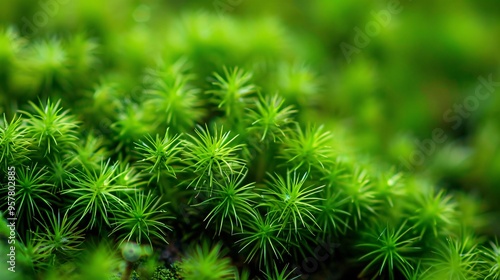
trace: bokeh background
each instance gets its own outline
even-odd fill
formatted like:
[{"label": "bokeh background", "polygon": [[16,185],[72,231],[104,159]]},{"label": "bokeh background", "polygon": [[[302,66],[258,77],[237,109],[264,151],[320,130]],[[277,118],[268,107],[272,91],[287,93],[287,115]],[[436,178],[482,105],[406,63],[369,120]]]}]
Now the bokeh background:
[{"label": "bokeh background", "polygon": [[[460,0],[443,2],[426,0],[390,2],[369,0],[349,1],[333,0],[283,1],[244,0],[172,1],[90,0],[86,1],[50,0],[2,1],[0,11],[0,28],[16,28],[20,35],[35,41],[50,35],[55,39],[72,37],[64,42],[74,53],[62,53],[56,48],[44,48],[43,43],[24,49],[21,37],[14,46],[7,41],[8,32],[3,32],[0,41],[0,113],[10,115],[28,101],[49,96],[63,96],[63,105],[85,114],[84,106],[94,91],[105,90],[107,85],[116,83],[122,86],[114,97],[133,100],[146,68],[155,64],[157,60],[172,61],[183,55],[196,62],[193,67],[199,78],[199,88],[207,87],[207,78],[224,66],[239,66],[254,72],[255,83],[267,91],[279,91],[289,102],[303,108],[300,119],[324,124],[353,145],[336,149],[349,149],[390,166],[424,176],[439,186],[452,190],[465,190],[496,221],[485,227],[486,232],[499,234],[500,186],[500,8],[496,0],[472,1]],[[480,83],[479,77],[493,80],[496,84],[490,95],[460,117],[460,126],[445,117],[457,117],[454,107],[473,95]],[[357,29],[364,31],[379,15],[389,12],[390,17],[363,47],[356,46]],[[420,143],[432,139],[434,129],[442,129],[447,140],[438,144],[418,162],[413,161],[410,170],[402,163],[423,152]],[[102,106],[102,116],[88,115],[86,121],[98,126],[111,117],[105,115],[114,104],[105,99],[93,101],[94,106]],[[358,48],[348,58],[342,48],[343,43]],[[34,55],[17,55],[31,52],[52,57],[49,62]],[[397,5],[399,13],[390,13],[391,5]],[[97,88],[86,88],[86,84],[95,84]]]}]

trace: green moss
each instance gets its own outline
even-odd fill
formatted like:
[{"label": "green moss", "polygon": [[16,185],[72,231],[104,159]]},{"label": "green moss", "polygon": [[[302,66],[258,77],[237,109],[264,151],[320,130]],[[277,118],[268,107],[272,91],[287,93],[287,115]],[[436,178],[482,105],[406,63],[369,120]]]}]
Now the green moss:
[{"label": "green moss", "polygon": [[[152,0],[138,6],[132,1],[71,1],[34,34],[28,34],[21,23],[10,18],[10,27],[0,26],[0,162],[2,187],[15,184],[15,194],[6,187],[0,190],[2,197],[15,197],[16,243],[20,278],[59,279],[290,279],[313,274],[320,278],[379,277],[385,279],[500,279],[498,231],[485,209],[494,209],[483,197],[497,198],[498,165],[496,100],[469,123],[482,125],[468,134],[470,143],[449,143],[451,156],[438,151],[409,173],[397,160],[409,158],[422,143],[413,144],[411,137],[393,132],[407,124],[417,131],[434,124],[424,99],[414,95],[407,99],[391,95],[382,78],[398,72],[397,92],[439,86],[439,78],[449,81],[457,72],[444,77],[417,75],[415,80],[429,80],[429,84],[417,85],[400,75],[400,63],[391,60],[379,67],[365,56],[395,47],[391,39],[383,36],[351,65],[330,69],[340,58],[331,52],[330,44],[343,38],[324,38],[322,23],[329,22],[322,9],[335,10],[326,0],[316,0],[303,13],[318,36],[295,29],[287,8],[279,12],[287,22],[268,17],[247,18],[188,11],[173,15],[172,3]],[[5,198],[1,204],[0,249],[10,251],[9,201]],[[4,4],[14,10],[28,7],[26,0]],[[478,198],[471,196],[466,186],[480,186]],[[403,26],[413,19],[401,18]],[[329,244],[339,244],[333,251]]]}]

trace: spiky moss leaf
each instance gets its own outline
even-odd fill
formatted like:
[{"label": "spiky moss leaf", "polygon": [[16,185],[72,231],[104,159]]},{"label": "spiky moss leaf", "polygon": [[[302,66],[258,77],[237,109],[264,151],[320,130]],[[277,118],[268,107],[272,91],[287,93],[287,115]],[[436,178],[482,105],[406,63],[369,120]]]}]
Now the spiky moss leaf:
[{"label": "spiky moss leaf", "polygon": [[188,280],[204,280],[235,279],[234,270],[230,263],[230,259],[224,257],[225,252],[222,248],[222,245],[219,243],[211,247],[208,241],[203,241],[202,244],[196,246],[190,250],[182,261],[179,266],[181,270],[180,273],[183,279]]},{"label": "spiky moss leaf", "polygon": [[152,133],[155,129],[154,125],[146,121],[147,115],[148,113],[144,107],[132,102],[129,100],[124,100],[123,108],[117,115],[117,119],[110,127],[114,133],[114,140],[118,142],[114,151],[119,151],[123,149],[126,153],[133,149],[133,143],[137,142],[145,135]]},{"label": "spiky moss leaf", "polygon": [[76,82],[82,83],[82,79],[85,83],[90,81],[81,78],[81,74],[89,74],[93,70],[95,70],[99,61],[98,54],[99,50],[99,46],[95,39],[90,38],[87,34],[79,33],[70,38],[66,44],[67,48],[67,54],[69,62],[68,68],[72,71],[74,77],[79,79],[72,79]]},{"label": "spiky moss leaf", "polygon": [[379,195],[386,200],[390,207],[393,208],[396,203],[394,202],[402,199],[406,193],[404,188],[403,173],[399,172],[395,172],[394,170],[389,170],[384,172],[378,172],[376,180],[375,187]]},{"label": "spiky moss leaf", "polygon": [[74,116],[69,114],[69,110],[62,111],[63,109],[60,105],[61,100],[58,100],[55,104],[49,98],[45,105],[40,102],[39,107],[32,102],[30,102],[33,112],[20,111],[26,115],[27,136],[34,139],[39,151],[44,151],[44,157],[50,154],[59,153],[75,145],[78,138],[77,130],[79,123]]},{"label": "spiky moss leaf", "polygon": [[250,278],[250,274],[248,270],[247,269],[243,269],[241,272],[241,274],[235,266],[235,280],[249,280]]},{"label": "spiky moss leaf", "polygon": [[346,230],[350,228],[348,224],[349,217],[351,214],[347,210],[349,199],[342,191],[332,184],[325,185],[320,194],[321,200],[318,200],[315,204],[320,211],[316,215],[316,220],[319,226],[320,227],[316,230],[318,235],[324,240],[326,236],[333,235],[337,236],[341,234],[345,234]]},{"label": "spiky moss leaf", "polygon": [[409,176],[402,172],[398,172],[393,168],[382,168],[376,165],[372,167],[373,189],[376,193],[377,198],[380,202],[380,207],[377,208],[377,214],[389,221],[394,222],[407,219],[408,215],[406,210],[408,206],[414,199],[414,193],[410,191],[407,182]]},{"label": "spiky moss leaf", "polygon": [[410,254],[421,249],[415,246],[420,237],[411,235],[411,228],[406,227],[406,220],[398,228],[388,224],[387,225],[377,224],[372,228],[364,232],[362,239],[365,243],[357,245],[368,252],[358,259],[362,261],[370,260],[369,264],[364,268],[358,277],[362,277],[372,270],[376,270],[378,277],[382,275],[383,271],[387,271],[390,279],[394,279],[394,270],[397,269],[404,273],[408,273],[414,269],[412,262],[414,258]]},{"label": "spiky moss leaf", "polygon": [[362,166],[355,166],[354,170],[343,173],[339,176],[339,186],[348,199],[348,212],[351,213],[351,219],[354,224],[354,229],[356,229],[362,220],[368,216],[376,215],[376,212],[382,202],[379,199],[378,194],[374,188],[374,186],[368,173]]},{"label": "spiky moss leaf", "polygon": [[323,189],[324,185],[316,186],[311,185],[306,181],[308,174],[305,172],[302,176],[295,171],[288,171],[285,178],[278,174],[271,177],[267,184],[269,188],[263,191],[265,199],[262,205],[270,208],[268,215],[275,217],[277,222],[281,224],[279,232],[285,235],[287,241],[293,240],[296,241],[301,240],[303,235],[313,235],[315,231],[319,228],[316,218],[321,209],[315,206],[315,202],[325,199],[319,195]]},{"label": "spiky moss leaf", "polygon": [[71,159],[64,155],[62,156],[56,157],[53,159],[49,159],[47,164],[50,176],[49,176],[48,180],[53,186],[52,192],[55,193],[67,187],[69,182],[72,175],[75,171],[74,166],[70,165]]},{"label": "spiky moss leaf", "polygon": [[57,217],[54,212],[46,212],[48,218],[38,221],[41,226],[41,230],[35,233],[36,240],[40,242],[42,250],[47,250],[48,254],[55,256],[73,257],[75,253],[81,250],[81,245],[84,239],[84,230],[79,228],[78,222],[75,218],[69,217],[67,211],[62,218],[60,212],[57,213]]},{"label": "spiky moss leaf", "polygon": [[256,137],[260,142],[265,141],[271,141],[276,142],[279,137],[284,138],[285,136],[285,129],[287,129],[289,124],[293,123],[293,116],[297,111],[293,109],[293,106],[288,106],[284,107],[284,100],[277,94],[272,96],[259,94],[259,99],[256,105],[256,109],[249,109],[248,117],[251,122],[251,126],[247,130]]},{"label": "spiky moss leaf", "polygon": [[102,137],[96,137],[90,132],[85,139],[79,140],[79,143],[73,147],[68,151],[68,156],[69,160],[68,164],[84,170],[98,170],[100,167],[100,163],[109,157],[110,153],[104,145],[104,141]]},{"label": "spiky moss leaf", "polygon": [[145,78],[144,103],[147,110],[155,114],[148,116],[159,123],[165,124],[171,127],[175,127],[177,131],[183,131],[192,127],[204,117],[205,113],[204,104],[203,100],[200,96],[200,90],[190,83],[193,78],[192,74],[185,74],[188,68],[186,59],[181,59],[169,67],[161,64],[157,69],[149,69]]},{"label": "spiky moss leaf", "polygon": [[188,133],[189,139],[185,140],[183,154],[187,167],[183,170],[194,173],[194,177],[188,186],[194,185],[194,190],[205,185],[211,191],[217,178],[223,177],[225,173],[239,172],[244,167],[245,163],[238,154],[245,145],[241,144],[232,145],[237,136],[230,138],[230,131],[224,132],[223,127],[219,131],[216,125],[211,133],[206,125],[204,130],[200,125],[195,130],[196,137]]},{"label": "spiky moss leaf", "polygon": [[280,270],[275,263],[273,266],[273,270],[271,271],[267,266],[267,270],[265,274],[264,274],[267,278],[265,279],[272,280],[292,280],[297,279],[301,277],[301,275],[295,275],[294,277],[295,272],[294,272],[296,268],[292,269],[293,270],[288,269],[289,264],[286,264],[280,272]]},{"label": "spiky moss leaf", "polygon": [[[43,210],[47,210],[52,209],[52,205],[57,201],[57,197],[49,191],[54,187],[47,182],[49,173],[45,167],[38,167],[37,163],[33,164],[35,165],[18,168],[16,168],[16,198],[14,206],[17,210],[16,217],[22,217],[22,221],[19,222],[30,224],[33,222],[33,218],[41,215]],[[7,206],[7,200],[2,205]]]},{"label": "spiky moss leaf", "polygon": [[118,205],[117,209],[112,209],[113,217],[111,218],[113,230],[108,236],[118,233],[119,244],[126,242],[134,241],[138,244],[148,244],[152,245],[153,237],[165,243],[169,243],[165,240],[166,231],[172,231],[172,228],[165,224],[165,221],[172,218],[165,209],[168,202],[162,202],[162,197],[156,197],[152,192],[144,193],[136,191],[133,196],[126,199],[127,206]]},{"label": "spiky moss leaf", "polygon": [[36,232],[28,231],[24,237],[20,238],[19,242],[16,242],[16,249],[18,253],[16,257],[16,261],[18,266],[20,270],[28,272],[28,271],[33,272],[42,270],[46,270],[51,266],[47,261],[51,255],[49,248],[45,245],[43,240],[37,239],[36,237],[38,230]]},{"label": "spiky moss leaf", "polygon": [[258,196],[254,191],[255,183],[249,183],[244,185],[243,181],[245,180],[247,173],[247,169],[243,169],[237,173],[232,173],[226,172],[220,180],[216,180],[212,194],[202,202],[195,206],[206,206],[210,211],[204,220],[207,223],[206,228],[213,223],[220,236],[222,230],[228,226],[227,222],[229,222],[231,235],[234,231],[234,227],[239,227],[243,233],[243,224],[242,220],[248,219],[255,215],[253,208],[256,204],[255,200]]},{"label": "spiky moss leaf", "polygon": [[5,113],[3,116],[3,120],[0,120],[0,162],[5,163],[1,168],[6,168],[11,165],[15,164],[18,166],[29,159],[30,146],[32,145],[32,140],[27,135],[27,127],[23,123],[21,116],[14,116],[10,122],[7,121]]},{"label": "spiky moss leaf", "polygon": [[482,255],[484,259],[483,272],[485,279],[497,280],[500,279],[500,247],[497,239],[495,242],[490,241],[489,247],[483,246],[481,250]]},{"label": "spiky moss leaf", "polygon": [[403,276],[408,280],[430,280],[433,279],[429,277],[429,271],[431,268],[431,266],[423,264],[422,260],[420,258],[418,262],[414,267],[415,268],[411,270],[407,270],[403,271]]},{"label": "spiky moss leaf", "polygon": [[481,271],[478,269],[480,264],[479,255],[478,244],[473,241],[469,235],[465,235],[457,238],[446,238],[446,240],[441,240],[438,245],[433,251],[434,254],[425,260],[431,268],[429,272],[429,277],[432,279],[455,279],[459,280],[482,279]]},{"label": "spiky moss leaf", "polygon": [[225,115],[235,121],[239,121],[243,116],[244,110],[248,107],[250,102],[251,102],[250,95],[256,91],[256,86],[250,82],[252,79],[252,72],[246,72],[242,69],[236,67],[229,69],[225,66],[223,67],[224,77],[217,73],[213,74],[216,81],[211,83],[217,88],[206,92],[213,95],[212,102],[217,105],[217,107],[225,112]]},{"label": "spiky moss leaf", "polygon": [[247,220],[244,220],[244,232],[235,234],[240,237],[236,242],[241,248],[238,253],[244,252],[247,256],[244,262],[249,262],[257,259],[260,267],[269,263],[273,259],[282,261],[284,253],[290,254],[288,250],[289,243],[280,234],[281,225],[280,224],[276,217],[268,214],[262,217],[257,211],[253,217]]},{"label": "spiky moss leaf", "polygon": [[446,195],[444,190],[437,191],[433,189],[429,192],[425,193],[419,193],[415,199],[415,204],[409,204],[413,213],[410,213],[410,220],[412,223],[415,230],[419,232],[421,237],[424,237],[426,233],[431,233],[434,237],[438,237],[438,235],[447,234],[457,222],[456,203],[451,195]]},{"label": "spiky moss leaf", "polygon": [[109,225],[109,221],[108,214],[113,206],[119,205],[126,208],[125,202],[119,197],[127,192],[136,190],[127,186],[121,185],[117,185],[115,181],[122,173],[117,172],[118,162],[110,167],[109,162],[101,163],[101,168],[97,171],[79,172],[71,177],[71,183],[72,187],[64,190],[60,193],[71,196],[75,200],[68,208],[74,211],[75,215],[79,216],[81,220],[88,215],[90,215],[90,223],[85,227],[92,228],[96,225],[100,227],[104,224]]},{"label": "spiky moss leaf", "polygon": [[101,134],[111,138],[109,134],[112,133],[111,124],[116,121],[119,113],[125,111],[125,106],[129,105],[125,100],[137,101],[133,99],[127,90],[128,88],[115,78],[103,78],[90,89],[85,91],[83,94],[83,98],[75,102],[80,114],[82,114],[85,121],[85,128],[88,128],[93,131],[97,135]]},{"label": "spiky moss leaf", "polygon": [[42,92],[48,93],[48,91],[57,88],[68,89],[68,78],[70,75],[70,61],[67,52],[67,50],[61,40],[53,37],[52,39],[35,42],[29,46],[28,53],[28,59],[26,67],[26,71],[34,77],[34,83],[40,85],[38,90]]},{"label": "spiky moss leaf", "polygon": [[317,127],[313,125],[308,125],[303,129],[297,122],[295,128],[288,131],[287,136],[281,140],[282,146],[279,157],[286,162],[282,165],[292,166],[294,170],[298,170],[314,174],[321,172],[327,164],[331,163],[332,159],[332,149],[330,146],[332,139],[331,133],[328,131],[324,131],[324,127],[322,126]]},{"label": "spiky moss leaf", "polygon": [[341,185],[344,180],[350,176],[348,176],[354,169],[353,164],[346,158],[342,156],[338,156],[333,160],[332,160],[331,164],[325,166],[325,167],[322,171],[322,176],[323,176],[320,180],[326,184],[331,185],[336,187]]},{"label": "spiky moss leaf", "polygon": [[270,85],[270,88],[276,88],[287,100],[293,104],[297,104],[304,108],[316,103],[319,100],[317,95],[320,89],[320,82],[315,72],[309,66],[304,63],[292,63],[284,62],[279,64],[275,73],[276,83]]},{"label": "spiky moss leaf", "polygon": [[146,142],[142,141],[135,143],[135,150],[140,159],[137,166],[147,174],[151,174],[148,183],[154,180],[158,183],[161,177],[169,176],[175,178],[176,178],[176,173],[180,171],[180,164],[181,160],[180,156],[181,148],[179,139],[182,135],[176,135],[170,136],[168,128],[162,138],[157,134],[154,140],[150,135],[146,136]]},{"label": "spiky moss leaf", "polygon": [[[117,164],[116,172],[118,175],[115,180],[115,183],[118,185],[125,186],[136,191],[143,190],[144,185],[146,185],[147,181],[144,181],[143,174],[139,173],[135,167],[130,164],[127,160],[120,160],[118,166]],[[127,196],[127,193],[123,193],[123,195],[118,194],[120,198]]]}]

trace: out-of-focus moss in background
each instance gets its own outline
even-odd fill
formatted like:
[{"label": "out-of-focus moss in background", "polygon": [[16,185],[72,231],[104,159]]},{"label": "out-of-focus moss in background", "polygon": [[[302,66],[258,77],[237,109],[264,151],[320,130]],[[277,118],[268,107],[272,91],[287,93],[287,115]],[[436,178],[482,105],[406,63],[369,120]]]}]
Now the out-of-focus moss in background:
[{"label": "out-of-focus moss in background", "polygon": [[[196,62],[194,72],[205,78],[223,65],[245,67],[254,72],[256,82],[268,90],[279,91],[291,102],[305,104],[312,108],[300,118],[325,123],[333,127],[349,126],[355,146],[398,166],[417,152],[423,153],[417,142],[432,139],[433,129],[440,128],[447,136],[447,140],[435,146],[434,151],[424,155],[424,163],[413,165],[413,171],[427,173],[447,187],[473,190],[495,202],[500,198],[500,113],[499,86],[466,117],[461,118],[462,123],[456,127],[444,117],[448,110],[454,110],[454,104],[462,104],[467,97],[473,96],[480,83],[478,78],[492,76],[493,81],[500,82],[500,10],[497,1],[400,1],[401,12],[392,15],[387,25],[376,36],[369,36],[370,42],[347,60],[341,48],[342,42],[355,46],[356,27],[362,30],[375,19],[374,14],[389,10],[390,1],[367,1],[316,0],[304,1],[221,0],[213,1],[135,1],[125,0],[95,1],[20,0],[2,2],[0,12],[0,25],[14,24],[21,34],[35,38],[46,36],[48,30],[60,30],[60,36],[81,33],[109,49],[95,48],[91,45],[81,45],[82,52],[106,54],[99,63],[88,60],[79,61],[83,65],[95,63],[96,76],[100,67],[115,69],[116,75],[103,78],[112,81],[119,76],[121,85],[133,87],[140,82],[144,68],[155,64],[152,54],[166,61],[173,61],[182,55]],[[30,75],[29,69],[37,66],[37,61],[15,61],[8,53],[17,51],[15,46],[5,47],[0,37],[0,59],[3,67],[19,67],[16,77],[0,77],[9,81],[1,91],[17,92],[29,99],[40,93],[33,86],[41,83],[36,77]],[[26,22],[32,22],[44,3],[53,3],[47,22],[33,30]],[[57,58],[57,49],[54,57],[54,66],[62,72],[65,68],[64,57]],[[64,101],[73,103],[79,94]],[[78,45],[78,39],[73,39],[72,43]],[[10,100],[0,100],[6,105]],[[84,75],[81,79],[93,79]],[[282,63],[267,63],[277,60]]]}]

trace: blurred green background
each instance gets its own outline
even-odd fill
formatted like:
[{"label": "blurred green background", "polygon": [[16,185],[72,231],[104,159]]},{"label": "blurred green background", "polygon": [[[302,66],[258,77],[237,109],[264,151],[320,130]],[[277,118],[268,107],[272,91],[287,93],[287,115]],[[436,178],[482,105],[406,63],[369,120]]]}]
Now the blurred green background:
[{"label": "blurred green background", "polygon": [[[357,152],[370,154],[375,159],[408,171],[427,176],[443,187],[466,190],[484,200],[486,209],[499,208],[500,192],[500,66],[500,7],[495,0],[442,2],[429,0],[392,2],[367,0],[357,1],[323,0],[297,1],[228,0],[206,1],[119,1],[18,0],[1,2],[0,26],[16,28],[22,35],[34,40],[48,36],[63,38],[77,34],[94,42],[75,37],[66,44],[73,44],[79,64],[67,65],[54,49],[46,51],[53,56],[51,67],[61,72],[51,73],[51,82],[64,90],[49,93],[64,96],[64,103],[74,105],[84,101],[90,89],[78,85],[111,83],[118,82],[126,89],[121,97],[133,99],[134,89],[140,83],[144,69],[154,64],[158,58],[170,62],[184,55],[192,60],[202,88],[213,71],[219,71],[223,65],[243,67],[253,71],[256,82],[268,91],[279,91],[290,102],[306,108],[300,116],[303,120],[324,123],[339,133],[347,129],[348,138]],[[14,55],[16,47],[1,42],[6,38],[0,38],[0,96],[3,110],[8,114],[27,101],[48,95],[41,86],[48,79],[33,74],[32,68],[42,67],[31,57],[25,61]],[[487,99],[473,103],[480,76],[495,81]],[[365,32],[371,26],[379,26],[378,32],[365,35],[369,42],[364,46],[356,45],[358,30]],[[441,129],[446,136],[446,142],[429,144],[435,129]],[[460,115],[456,107],[469,99],[469,109]],[[347,58],[341,46],[347,44],[355,51]],[[65,76],[65,68],[75,70],[81,75]],[[386,24],[376,23],[377,15],[386,15]],[[418,153],[423,154],[421,161],[416,159]],[[398,6],[398,12],[394,13],[392,6]],[[404,162],[412,164],[409,171]]]}]

